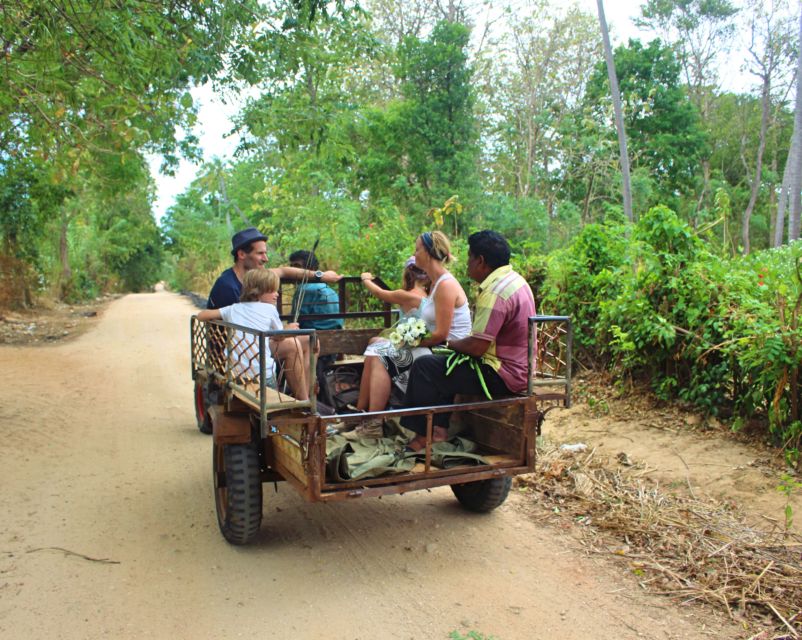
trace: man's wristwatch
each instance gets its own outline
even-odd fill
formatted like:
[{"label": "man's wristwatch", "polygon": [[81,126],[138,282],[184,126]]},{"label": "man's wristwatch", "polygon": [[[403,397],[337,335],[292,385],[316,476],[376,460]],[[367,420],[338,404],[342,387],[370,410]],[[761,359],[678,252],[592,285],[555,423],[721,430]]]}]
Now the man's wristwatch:
[{"label": "man's wristwatch", "polygon": [[314,279],[319,282],[320,281],[321,281],[323,276],[323,272],[319,270],[318,270],[314,272]]}]

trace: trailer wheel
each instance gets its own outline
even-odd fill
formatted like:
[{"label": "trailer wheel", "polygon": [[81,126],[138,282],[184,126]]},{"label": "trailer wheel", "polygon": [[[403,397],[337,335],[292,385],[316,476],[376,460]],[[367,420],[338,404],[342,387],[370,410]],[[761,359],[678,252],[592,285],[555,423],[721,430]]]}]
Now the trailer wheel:
[{"label": "trailer wheel", "polygon": [[262,518],[262,486],[258,451],[252,444],[213,444],[213,469],[216,509],[219,528],[225,539],[232,544],[241,545],[248,543],[258,533]]},{"label": "trailer wheel", "polygon": [[451,485],[451,489],[458,500],[466,509],[476,512],[489,512],[502,504],[506,499],[510,490],[512,481],[510,477],[505,477],[460,484]]},{"label": "trailer wheel", "polygon": [[195,405],[195,410],[197,425],[200,432],[206,434],[212,434],[212,425],[211,418],[208,412],[208,408],[207,395],[205,386],[200,380],[196,380],[194,393]]}]

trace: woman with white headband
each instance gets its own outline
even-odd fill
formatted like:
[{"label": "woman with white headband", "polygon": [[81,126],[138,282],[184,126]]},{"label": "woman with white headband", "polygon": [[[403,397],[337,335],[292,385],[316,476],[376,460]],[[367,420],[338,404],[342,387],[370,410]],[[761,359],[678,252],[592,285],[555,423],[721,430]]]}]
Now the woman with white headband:
[{"label": "woman with white headband", "polygon": [[385,409],[390,398],[393,382],[405,393],[409,372],[415,358],[430,352],[429,347],[465,337],[470,334],[471,320],[467,296],[459,283],[445,266],[452,259],[449,240],[441,231],[424,232],[416,239],[415,266],[427,275],[431,284],[430,294],[421,301],[417,315],[426,323],[427,334],[415,348],[392,348],[392,357],[384,357],[378,353],[368,353],[373,348],[386,343],[380,342],[368,347],[360,389],[360,397],[357,407],[361,410],[380,411]]}]

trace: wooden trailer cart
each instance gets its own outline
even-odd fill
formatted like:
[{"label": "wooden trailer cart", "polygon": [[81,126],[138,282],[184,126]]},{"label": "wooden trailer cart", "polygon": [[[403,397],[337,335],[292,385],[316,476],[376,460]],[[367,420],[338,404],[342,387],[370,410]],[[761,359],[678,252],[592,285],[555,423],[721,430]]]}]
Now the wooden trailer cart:
[{"label": "wooden trailer cart", "polygon": [[[369,413],[348,413],[336,399],[356,383],[362,354],[370,338],[382,328],[348,328],[352,324],[378,317],[383,325],[390,324],[389,310],[347,312],[347,281],[340,283],[341,316],[347,321],[345,330],[261,332],[222,322],[204,323],[191,318],[191,358],[199,429],[213,432],[213,476],[218,523],[223,536],[232,544],[247,544],[259,532],[263,510],[262,483],[287,481],[308,501],[332,501],[393,494],[448,485],[464,508],[480,512],[493,510],[507,498],[513,476],[535,470],[536,438],[548,409],[570,405],[571,322],[566,316],[534,316],[529,321],[530,384],[527,394],[490,400],[480,397],[457,397],[454,405],[406,408]],[[313,352],[311,358],[310,401],[300,401],[267,385],[265,376],[261,376],[271,339],[307,335],[312,345],[320,343],[320,356],[331,356],[325,369],[317,369]],[[406,452],[398,418],[413,414],[427,416],[427,445],[421,454]],[[451,414],[449,432],[453,444],[432,444],[432,417],[445,411]],[[349,469],[344,464],[356,448],[370,464]],[[378,448],[373,458],[369,450],[374,443]],[[334,403],[333,413],[323,400]],[[281,365],[277,365],[281,389]]]}]

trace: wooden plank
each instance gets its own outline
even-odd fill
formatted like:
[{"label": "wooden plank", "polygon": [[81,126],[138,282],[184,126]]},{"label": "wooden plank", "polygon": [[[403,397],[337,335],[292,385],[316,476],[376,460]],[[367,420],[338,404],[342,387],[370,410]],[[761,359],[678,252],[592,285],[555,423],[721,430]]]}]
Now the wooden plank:
[{"label": "wooden plank", "polygon": [[284,479],[287,482],[297,490],[306,501],[315,501],[319,498],[314,497],[309,490],[309,488],[304,484],[303,480],[295,477],[290,470],[278,463],[276,465],[276,470]]},{"label": "wooden plank", "polygon": [[[266,385],[265,390],[266,403],[277,403],[281,402],[286,403],[294,403],[298,401],[293,396],[282,393]],[[239,385],[232,385],[232,389],[235,393],[239,392],[241,396],[243,392],[250,394],[258,398],[259,394],[259,385],[252,382],[241,386]]]},{"label": "wooden plank", "polygon": [[480,448],[512,455],[520,452],[522,447],[523,429],[520,418],[517,424],[495,418],[482,411],[462,413],[462,423],[468,428],[471,435],[467,436],[479,444]]},{"label": "wooden plank", "polygon": [[279,436],[271,436],[273,450],[273,454],[276,466],[286,478],[287,472],[294,477],[297,481],[305,487],[307,484],[306,474],[304,469],[300,447],[283,437]]},{"label": "wooden plank", "polygon": [[[522,416],[522,405],[528,403],[503,404],[499,406],[491,407],[485,407],[476,412],[501,421],[514,425],[520,423]],[[457,395],[454,402],[468,402],[485,400],[484,396],[461,395]]]},{"label": "wooden plank", "polygon": [[[273,413],[296,409],[301,402],[289,395],[282,393],[267,386],[265,396],[267,404],[279,404],[282,406],[267,408],[265,412],[267,416]],[[258,395],[259,391],[258,385],[251,383],[241,387],[238,385],[233,385],[231,389],[232,395],[250,408],[258,413],[260,410],[260,404]],[[308,401],[303,401],[303,406],[308,406]]]},{"label": "wooden plank", "polygon": [[248,443],[251,439],[251,427],[249,414],[245,413],[225,413],[223,405],[213,405],[209,407],[209,413],[212,421],[214,442],[218,444],[227,444]]},{"label": "wooden plank", "polygon": [[363,364],[365,360],[365,355],[347,355],[341,359],[337,360],[333,363],[333,366],[350,365],[359,364]]},{"label": "wooden plank", "polygon": [[371,328],[367,329],[331,330],[320,330],[316,332],[317,338],[320,345],[320,355],[337,354],[362,354],[367,346],[369,339],[376,336],[383,330],[379,328]]},{"label": "wooden plank", "polygon": [[518,463],[519,461],[517,456],[504,454],[488,454],[490,455],[481,454],[489,463],[495,466],[509,464]]}]

